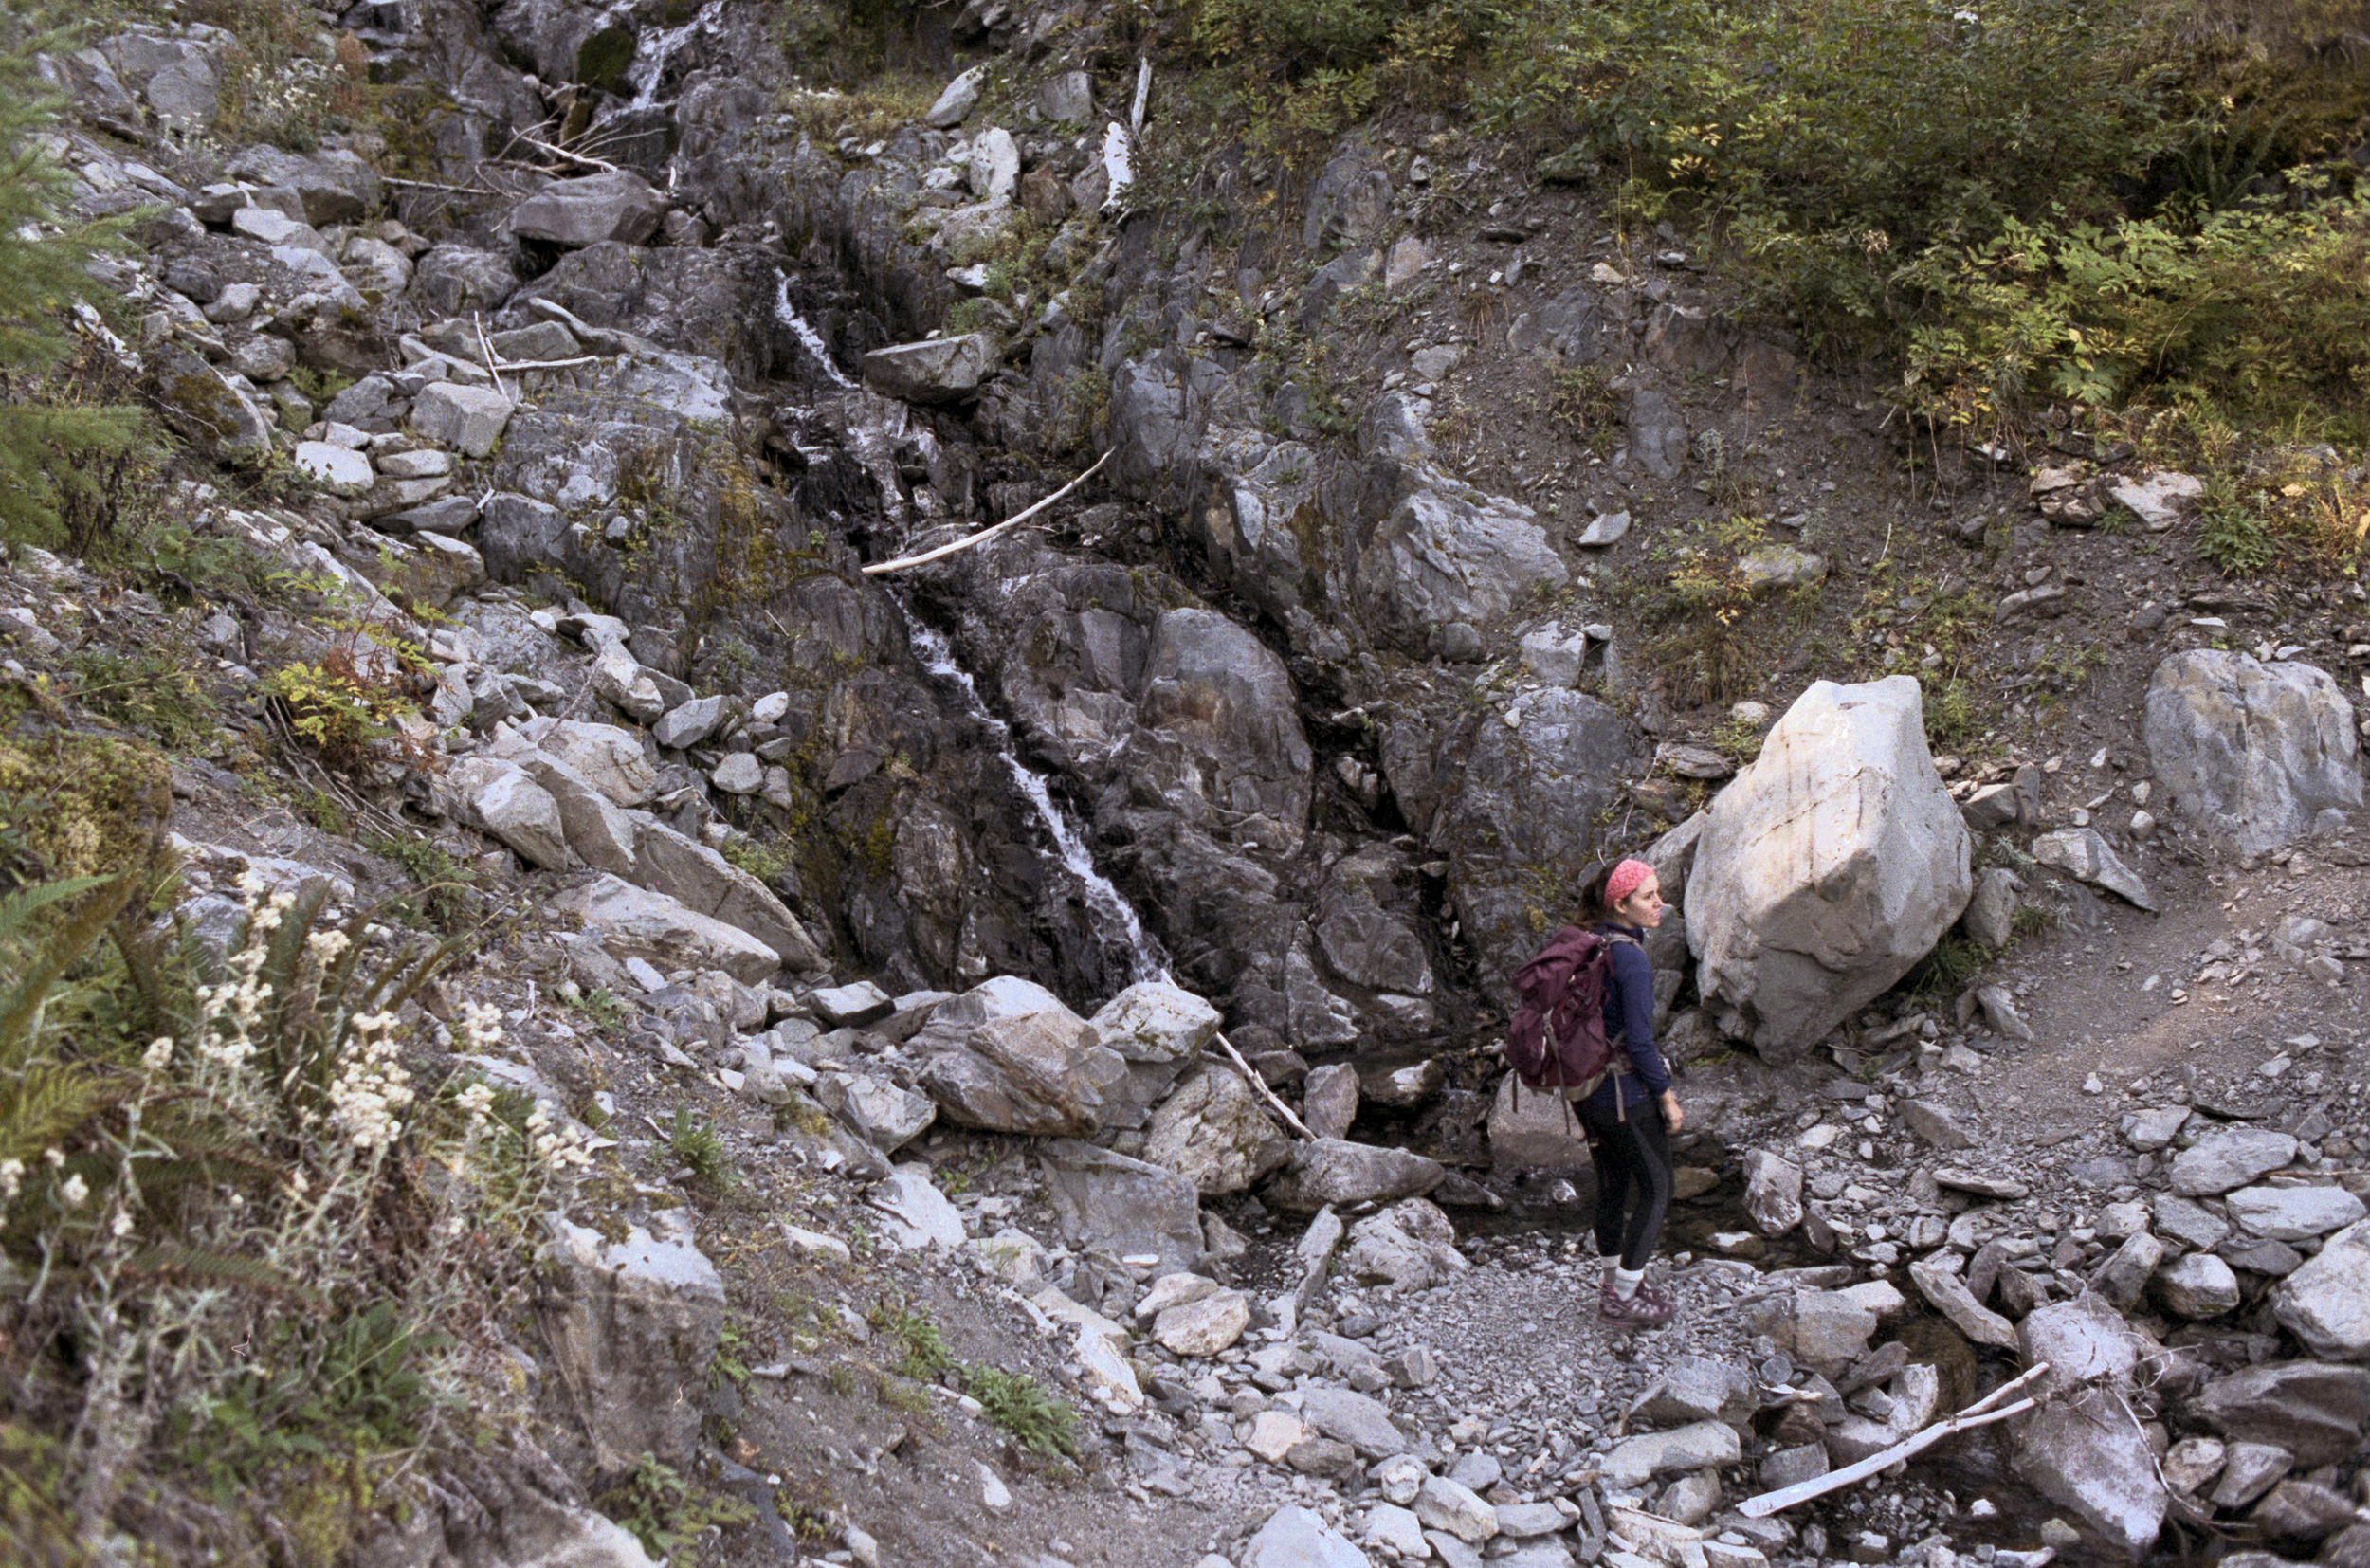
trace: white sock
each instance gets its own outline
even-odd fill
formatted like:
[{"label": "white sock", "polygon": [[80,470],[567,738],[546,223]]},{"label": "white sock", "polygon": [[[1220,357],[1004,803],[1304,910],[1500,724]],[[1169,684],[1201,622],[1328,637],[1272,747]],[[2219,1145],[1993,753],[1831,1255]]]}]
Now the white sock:
[{"label": "white sock", "polygon": [[1642,1268],[1635,1270],[1616,1267],[1613,1273],[1613,1292],[1617,1298],[1626,1300],[1634,1298],[1642,1283],[1646,1271]]}]

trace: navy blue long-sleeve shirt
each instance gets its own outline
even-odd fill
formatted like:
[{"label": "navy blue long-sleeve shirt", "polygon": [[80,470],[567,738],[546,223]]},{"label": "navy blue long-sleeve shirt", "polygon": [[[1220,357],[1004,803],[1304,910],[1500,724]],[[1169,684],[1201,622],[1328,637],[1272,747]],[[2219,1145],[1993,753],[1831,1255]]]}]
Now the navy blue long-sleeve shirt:
[{"label": "navy blue long-sleeve shirt", "polygon": [[1627,1056],[1632,1070],[1629,1073],[1609,1073],[1584,1103],[1603,1112],[1616,1111],[1616,1094],[1627,1106],[1640,1105],[1669,1089],[1669,1075],[1653,1038],[1654,986],[1652,966],[1642,945],[1646,933],[1641,929],[1608,922],[1596,928],[1605,935],[1624,935],[1632,939],[1610,943],[1611,980],[1604,997],[1604,1024],[1607,1035]]}]

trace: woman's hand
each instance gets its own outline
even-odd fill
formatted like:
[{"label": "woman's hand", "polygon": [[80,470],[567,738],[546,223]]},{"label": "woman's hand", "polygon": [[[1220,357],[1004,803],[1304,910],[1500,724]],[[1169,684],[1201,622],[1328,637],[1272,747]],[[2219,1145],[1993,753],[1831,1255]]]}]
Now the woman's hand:
[{"label": "woman's hand", "polygon": [[1658,1103],[1666,1121],[1668,1133],[1677,1135],[1685,1126],[1685,1112],[1673,1091],[1666,1090],[1658,1098]]}]

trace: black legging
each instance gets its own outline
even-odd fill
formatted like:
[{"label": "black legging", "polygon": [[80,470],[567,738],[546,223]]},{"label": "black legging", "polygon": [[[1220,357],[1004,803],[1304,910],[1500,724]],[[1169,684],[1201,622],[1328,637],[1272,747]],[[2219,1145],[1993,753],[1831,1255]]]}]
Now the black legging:
[{"label": "black legging", "polygon": [[[1622,1268],[1642,1271],[1652,1254],[1672,1198],[1672,1170],[1667,1133],[1659,1108],[1650,1102],[1630,1107],[1626,1119],[1616,1119],[1613,1113],[1583,1104],[1581,1114],[1592,1134],[1591,1154],[1597,1183],[1595,1231],[1599,1254],[1610,1254],[1619,1246]],[[1630,1208],[1630,1188],[1636,1188],[1635,1207]]]}]

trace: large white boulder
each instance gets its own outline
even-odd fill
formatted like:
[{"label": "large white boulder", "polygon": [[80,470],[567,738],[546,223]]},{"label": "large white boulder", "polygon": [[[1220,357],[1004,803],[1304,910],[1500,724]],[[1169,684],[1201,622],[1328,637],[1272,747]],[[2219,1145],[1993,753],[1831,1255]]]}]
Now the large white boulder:
[{"label": "large white boulder", "polygon": [[2339,825],[2364,801],[2354,708],[2329,673],[2301,662],[2262,663],[2243,653],[2194,648],[2168,656],[2157,668],[2146,699],[2144,735],[2153,766],[2175,809],[2242,854],[2259,854],[2312,831]]},{"label": "large white boulder", "polygon": [[1971,896],[1971,834],[1936,773],[1923,728],[1922,692],[1915,679],[1897,676],[1869,684],[1814,683],[1769,733],[1759,756],[1713,803],[1689,880],[1687,932],[1699,962],[1698,986],[1726,1033],[1749,1040],[1765,1059],[1796,1059],[1844,1018],[1899,980],[1957,920]]}]

